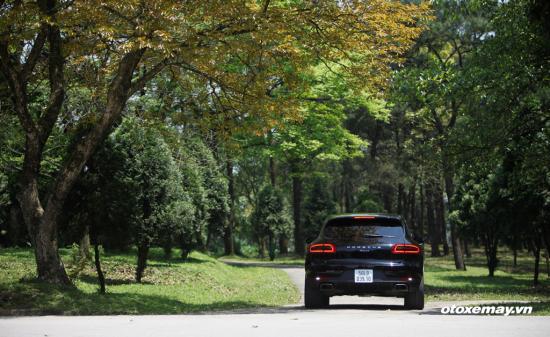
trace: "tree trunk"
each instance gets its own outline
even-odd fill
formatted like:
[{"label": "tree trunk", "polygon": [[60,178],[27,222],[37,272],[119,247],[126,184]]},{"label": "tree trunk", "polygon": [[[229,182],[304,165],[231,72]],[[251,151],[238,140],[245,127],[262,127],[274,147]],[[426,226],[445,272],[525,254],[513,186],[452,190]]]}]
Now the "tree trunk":
[{"label": "tree trunk", "polygon": [[287,255],[288,253],[288,239],[285,234],[280,234],[279,239],[279,250],[281,255]]},{"label": "tree trunk", "polygon": [[103,272],[101,268],[100,257],[100,253],[99,248],[97,240],[94,245],[94,256],[96,271],[98,276],[98,280],[100,288],[100,293],[103,294],[106,292],[105,282],[105,278]]},{"label": "tree trunk", "polygon": [[90,234],[89,227],[90,226],[86,225],[83,232],[80,242],[79,247],[79,253],[81,258],[85,258],[86,260],[91,261],[91,257],[90,248],[91,248],[90,241]]},{"label": "tree trunk", "polygon": [[436,227],[438,228],[438,232],[440,236],[440,242],[443,242],[443,253],[445,256],[449,254],[449,245],[447,239],[447,229],[445,221],[445,210],[443,198],[443,193],[440,186],[438,182],[435,187],[435,193],[434,197],[436,222]]},{"label": "tree trunk", "polygon": [[498,240],[491,235],[487,233],[484,237],[484,245],[485,253],[487,260],[487,264],[489,272],[489,277],[494,277],[494,273],[498,264],[497,254],[498,244]]},{"label": "tree trunk", "polygon": [[296,175],[292,177],[293,197],[293,209],[294,231],[294,239],[295,253],[299,256],[303,256],[305,252],[305,244],[303,234],[303,230],[301,220],[301,213],[302,191],[302,178]]},{"label": "tree trunk", "polygon": [[398,214],[403,216],[404,214],[403,215],[404,191],[404,185],[401,183],[399,183],[398,185],[398,189],[397,208],[397,212]]},{"label": "tree trunk", "polygon": [[463,241],[464,251],[467,258],[471,258],[472,256],[470,248],[470,245],[468,244],[468,240],[464,239]]},{"label": "tree trunk", "polygon": [[270,182],[273,188],[274,187],[276,186],[276,166],[275,159],[272,157],[270,157],[269,160],[269,164]]},{"label": "tree trunk", "polygon": [[[14,198],[11,202],[9,213],[8,226],[8,236],[9,244],[16,246],[24,246],[26,235],[25,234],[26,230],[20,207],[18,201]],[[30,235],[27,236],[32,238]]]},{"label": "tree trunk", "polygon": [[170,260],[172,257],[172,243],[170,242],[166,242],[163,246],[164,257],[166,260]]},{"label": "tree trunk", "polygon": [[227,158],[226,163],[226,170],[228,178],[228,190],[230,201],[230,209],[229,216],[228,220],[224,229],[224,251],[225,255],[234,255],[235,253],[233,234],[233,230],[235,222],[235,191],[234,186],[233,163],[230,158]]},{"label": "tree trunk", "polygon": [[440,236],[437,225],[436,227],[434,214],[435,210],[433,199],[434,199],[433,186],[429,183],[426,187],[426,212],[428,231],[429,236],[431,245],[431,257],[437,257],[441,256],[440,249],[439,251]]},{"label": "tree trunk", "polygon": [[149,248],[149,244],[147,243],[140,243],[138,246],[138,257],[136,271],[136,282],[141,283],[144,271],[146,269],[148,256]]},{"label": "tree trunk", "polygon": [[258,240],[258,254],[260,258],[264,258],[266,255],[266,245],[265,238],[263,237],[259,237]]},{"label": "tree trunk", "polygon": [[384,122],[377,120],[376,119],[376,124],[374,136],[369,147],[370,149],[370,157],[373,162],[376,158],[378,150],[378,145],[383,132],[383,128]]},{"label": "tree trunk", "polygon": [[342,164],[342,182],[343,204],[343,208],[345,213],[351,213],[353,206],[352,193],[351,172],[353,168],[350,159],[345,159]]},{"label": "tree trunk", "polygon": [[[456,224],[453,220],[450,224],[451,228],[451,239],[455,264],[456,269],[461,270],[466,270],[466,266],[464,261],[464,257],[461,246],[461,242]],[[451,165],[445,153],[444,152],[442,157],[443,161],[443,166],[445,185],[446,194],[447,194],[449,212],[452,211],[452,204],[451,202],[454,195],[454,191],[453,174]]]},{"label": "tree trunk", "polygon": [[416,209],[416,177],[411,185],[409,191],[409,198],[408,207],[407,207],[409,211],[408,213],[410,214],[408,223],[411,229],[413,229],[415,232],[417,228]]},{"label": "tree trunk", "polygon": [[540,257],[541,245],[540,238],[538,238],[533,240],[533,252],[535,259],[535,266],[534,271],[533,286],[537,287],[539,284],[539,270]]},{"label": "tree trunk", "polygon": [[420,206],[419,210],[420,212],[418,226],[418,232],[423,238],[424,236],[425,216],[425,200],[424,185],[421,180],[420,187]]},{"label": "tree trunk", "polygon": [[271,233],[269,233],[268,236],[268,249],[270,261],[273,261],[275,258],[275,245],[273,236],[275,236]]}]

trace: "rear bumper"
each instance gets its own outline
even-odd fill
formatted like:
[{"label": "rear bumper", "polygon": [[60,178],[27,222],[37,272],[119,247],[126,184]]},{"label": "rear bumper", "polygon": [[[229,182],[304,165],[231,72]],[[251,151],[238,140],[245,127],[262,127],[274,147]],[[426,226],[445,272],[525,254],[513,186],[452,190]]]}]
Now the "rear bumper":
[{"label": "rear bumper", "polygon": [[[306,268],[306,286],[312,287],[329,296],[346,295],[370,295],[402,297],[409,293],[418,291],[423,275],[423,267],[419,264],[414,263],[407,265],[402,265],[398,267],[378,266],[358,266],[355,268],[349,266],[338,268],[334,266],[321,266]],[[373,269],[373,283],[355,283],[355,269],[368,269]]]}]

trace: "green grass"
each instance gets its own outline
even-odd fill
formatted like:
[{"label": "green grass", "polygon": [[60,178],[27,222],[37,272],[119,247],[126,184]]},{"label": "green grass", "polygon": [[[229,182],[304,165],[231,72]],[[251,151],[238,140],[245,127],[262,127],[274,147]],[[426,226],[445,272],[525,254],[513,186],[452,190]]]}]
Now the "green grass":
[{"label": "green grass", "polygon": [[229,256],[223,256],[218,259],[222,261],[226,260],[228,261],[247,262],[251,262],[264,264],[268,265],[270,264],[279,265],[300,266],[304,266],[304,259],[297,256],[291,255],[280,256],[276,257],[276,259],[272,261],[267,257],[262,258],[258,257],[247,257],[236,255]]},{"label": "green grass", "polygon": [[[547,274],[545,264],[540,264],[539,286],[533,288],[533,278],[534,258],[525,252],[519,254],[517,267],[513,267],[511,252],[504,250],[499,254],[500,263],[493,277],[489,277],[485,258],[480,250],[474,250],[471,258],[466,258],[467,271],[456,271],[452,255],[438,258],[427,257],[425,263],[425,287],[428,300],[506,300],[550,302],[550,279]],[[425,256],[430,256],[428,251]]]},{"label": "green grass", "polygon": [[[0,315],[39,314],[89,315],[100,314],[173,314],[195,312],[209,310],[223,310],[241,308],[274,307],[299,301],[299,293],[286,274],[282,270],[254,267],[243,267],[229,266],[201,253],[192,253],[187,261],[175,259],[164,259],[160,250],[152,250],[148,268],[146,269],[142,285],[134,282],[135,254],[131,252],[119,254],[104,254],[102,264],[107,282],[107,294],[99,295],[95,271],[92,265],[88,266],[74,282],[75,288],[66,288],[49,285],[35,281],[35,265],[32,253],[29,249],[0,249]],[[70,267],[70,250],[61,250],[63,260]]]}]

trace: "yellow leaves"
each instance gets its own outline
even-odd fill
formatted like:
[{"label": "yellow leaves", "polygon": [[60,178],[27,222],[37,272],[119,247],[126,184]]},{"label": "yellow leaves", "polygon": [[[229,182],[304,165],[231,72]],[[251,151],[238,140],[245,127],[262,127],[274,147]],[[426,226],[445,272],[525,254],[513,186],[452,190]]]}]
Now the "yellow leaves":
[{"label": "yellow leaves", "polygon": [[[349,80],[350,90],[378,92],[387,85],[389,65],[398,62],[422,30],[420,22],[430,16],[427,3],[419,5],[404,4],[397,0],[296,1],[272,0],[266,16],[262,11],[263,1],[249,0],[190,0],[186,1],[172,0],[78,0],[52,17],[51,22],[59,25],[63,33],[67,69],[75,76],[66,78],[83,80],[84,84],[96,88],[107,85],[123,53],[140,48],[147,50],[139,66],[148,70],[159,61],[167,58],[179,65],[170,67],[172,76],[180,78],[186,90],[199,90],[209,110],[201,122],[217,124],[221,128],[240,126],[261,131],[271,128],[285,118],[299,119],[303,113],[298,97],[308,88],[307,72],[321,62],[335,69]],[[8,35],[13,45],[22,40],[32,39],[43,19],[34,3],[24,2],[23,10],[8,11],[2,19],[0,30],[7,29],[8,25],[15,25],[17,29]]]}]

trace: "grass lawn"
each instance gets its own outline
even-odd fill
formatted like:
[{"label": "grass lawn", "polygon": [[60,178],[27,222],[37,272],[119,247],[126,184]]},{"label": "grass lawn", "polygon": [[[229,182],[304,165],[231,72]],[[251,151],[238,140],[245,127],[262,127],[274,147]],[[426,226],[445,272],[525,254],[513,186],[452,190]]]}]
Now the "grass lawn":
[{"label": "grass lawn", "polygon": [[279,265],[300,266],[304,266],[304,259],[300,257],[292,255],[278,256],[275,260],[271,261],[268,256],[263,258],[257,257],[248,257],[236,255],[229,256],[222,256],[218,259],[224,262],[224,260],[231,261],[238,261],[236,262],[242,261],[259,263],[268,265],[271,264]]},{"label": "grass lawn", "polygon": [[[135,252],[102,255],[102,264],[107,282],[107,294],[99,295],[95,271],[91,264],[74,280],[75,288],[64,289],[35,281],[35,267],[34,258],[30,249],[0,249],[0,315],[56,314],[77,315],[110,314],[173,314],[213,310],[278,306],[299,301],[299,293],[286,274],[282,270],[254,267],[243,267],[229,266],[204,254],[194,252],[186,262],[176,259],[163,259],[161,250],[153,249],[142,284],[136,284],[134,280],[135,262]],[[67,266],[70,260],[70,250],[61,249],[61,255]]]},{"label": "grass lawn", "polygon": [[[504,250],[499,254],[500,262],[494,277],[488,277],[488,271],[485,258],[480,249],[474,249],[471,258],[466,258],[467,271],[456,271],[452,255],[438,258],[427,257],[425,263],[425,284],[428,300],[502,300],[535,301],[550,302],[550,279],[547,274],[546,266],[543,259],[541,259],[539,280],[540,284],[537,288],[533,287],[533,278],[534,258],[525,252],[520,253],[518,257],[518,265],[513,267],[511,252]],[[430,256],[428,251],[425,256]]]}]

